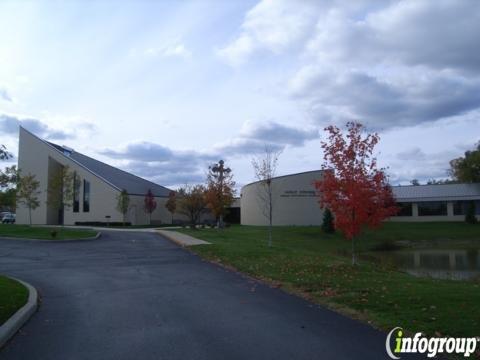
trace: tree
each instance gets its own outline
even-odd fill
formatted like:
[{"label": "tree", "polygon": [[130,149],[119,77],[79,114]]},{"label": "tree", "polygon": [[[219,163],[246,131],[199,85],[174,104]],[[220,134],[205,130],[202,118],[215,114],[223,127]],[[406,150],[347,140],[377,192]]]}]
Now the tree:
[{"label": "tree", "polygon": [[155,209],[156,209],[157,205],[154,195],[151,190],[150,188],[145,196],[144,203],[144,209],[147,214],[149,214],[149,224],[151,224],[151,216]]},{"label": "tree", "polygon": [[413,179],[410,181],[411,185],[415,186],[419,186],[420,184],[419,180],[417,179]]},{"label": "tree", "polygon": [[259,192],[258,197],[262,211],[269,223],[268,242],[268,246],[272,247],[272,230],[273,216],[274,200],[273,195],[274,191],[272,181],[275,176],[279,157],[281,152],[275,150],[271,147],[265,146],[265,150],[262,156],[252,159],[252,165],[254,169],[255,176],[259,182]]},{"label": "tree", "polygon": [[17,202],[24,205],[28,208],[29,212],[29,220],[31,226],[32,224],[31,211],[36,209],[40,204],[37,196],[41,193],[38,189],[40,185],[39,181],[36,180],[34,175],[29,174],[29,175],[21,177],[17,185],[17,195],[16,193]]},{"label": "tree", "polygon": [[172,219],[172,225],[173,223],[173,217],[177,207],[176,199],[176,195],[175,191],[170,191],[168,198],[168,199],[165,204],[166,209],[171,213]]},{"label": "tree", "polygon": [[321,229],[326,233],[330,234],[335,232],[334,222],[334,218],[332,213],[329,208],[326,208],[323,215],[323,223],[322,221]]},{"label": "tree", "polygon": [[224,161],[220,160],[219,162],[209,167],[209,171],[207,177],[207,186],[205,195],[207,206],[211,210],[217,221],[218,228],[223,228],[223,217],[225,214],[228,207],[233,203],[235,190],[234,188],[235,184],[233,180],[233,175],[230,168],[224,166]]},{"label": "tree", "polygon": [[12,157],[12,154],[8,152],[5,146],[4,145],[0,145],[0,160],[7,160]]},{"label": "tree", "polygon": [[7,187],[11,185],[15,185],[16,184],[18,179],[19,173],[19,172],[14,164],[13,166],[7,167],[6,166],[5,170],[0,170],[0,188]]},{"label": "tree", "polygon": [[465,182],[469,183],[476,182],[480,182],[480,141],[474,150],[468,151],[465,152],[464,157],[460,157],[456,159],[450,160],[450,173],[454,179],[460,182]]},{"label": "tree", "polygon": [[125,226],[126,220],[126,216],[129,209],[130,199],[129,195],[125,189],[123,189],[117,196],[117,210],[122,214],[123,218],[123,226]]},{"label": "tree", "polygon": [[200,219],[201,215],[204,211],[206,205],[205,194],[205,187],[201,185],[197,185],[193,186],[189,185],[185,185],[185,187],[179,189],[177,196],[178,196],[178,212],[188,217],[191,227],[194,228]]},{"label": "tree", "polygon": [[74,188],[74,173],[70,171],[69,166],[62,166],[58,171],[49,176],[49,180],[47,192],[47,203],[52,206],[62,211],[73,206]]},{"label": "tree", "polygon": [[321,180],[317,180],[314,184],[317,190],[320,206],[330,208],[335,215],[335,225],[352,244],[352,264],[355,265],[355,239],[361,232],[364,225],[373,228],[378,227],[384,219],[394,215],[398,210],[395,204],[391,188],[388,184],[386,175],[382,169],[377,169],[377,162],[373,154],[374,149],[379,140],[378,134],[374,133],[362,137],[363,127],[360,123],[348,122],[347,127],[347,133],[345,138],[340,129],[334,126],[329,126],[325,130],[328,134],[327,140],[322,142],[322,148],[324,152],[323,176]]},{"label": "tree", "polygon": [[16,203],[16,189],[14,188],[9,188],[3,191],[0,191],[0,209],[5,208],[9,209],[11,211],[15,211]]},{"label": "tree", "polygon": [[465,217],[465,222],[471,224],[475,224],[477,223],[477,219],[475,215],[475,203],[474,201],[470,201],[468,205],[468,206]]}]

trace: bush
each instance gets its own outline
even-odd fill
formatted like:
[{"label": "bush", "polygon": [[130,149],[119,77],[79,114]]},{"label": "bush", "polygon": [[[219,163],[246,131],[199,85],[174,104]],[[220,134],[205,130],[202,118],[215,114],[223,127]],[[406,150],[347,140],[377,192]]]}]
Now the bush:
[{"label": "bush", "polygon": [[477,223],[477,219],[475,215],[475,202],[473,201],[471,201],[468,206],[468,208],[465,217],[465,222],[470,224],[474,224]]},{"label": "bush", "polygon": [[326,233],[330,234],[335,232],[334,221],[333,215],[330,210],[330,209],[327,208],[324,213],[323,217],[323,221],[321,227],[322,231]]},{"label": "bush", "polygon": [[56,238],[57,234],[57,231],[56,230],[52,230],[51,232],[51,236],[52,238]]}]

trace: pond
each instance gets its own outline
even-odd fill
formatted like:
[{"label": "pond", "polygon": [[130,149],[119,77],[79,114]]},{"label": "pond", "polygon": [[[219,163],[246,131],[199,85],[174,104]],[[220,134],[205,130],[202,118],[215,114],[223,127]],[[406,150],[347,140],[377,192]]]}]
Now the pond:
[{"label": "pond", "polygon": [[378,262],[393,265],[402,270],[413,275],[418,276],[429,277],[441,279],[463,280],[476,279],[480,279],[480,249],[420,249],[413,249],[383,252],[378,251],[369,254]]}]

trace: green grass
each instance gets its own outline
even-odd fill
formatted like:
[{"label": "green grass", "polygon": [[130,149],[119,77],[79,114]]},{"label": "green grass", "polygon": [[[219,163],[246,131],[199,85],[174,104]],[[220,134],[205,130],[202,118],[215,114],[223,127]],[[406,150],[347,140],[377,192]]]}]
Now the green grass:
[{"label": "green grass", "polygon": [[[212,243],[208,245],[190,247],[193,251],[208,259],[230,266],[255,277],[260,278],[341,312],[369,322],[386,331],[398,325],[410,332],[421,331],[431,335],[440,333],[445,335],[458,336],[480,335],[480,283],[476,281],[454,281],[419,278],[362,259],[356,267],[351,266],[350,252],[351,243],[343,239],[339,234],[324,235],[318,227],[275,227],[273,234],[273,248],[267,247],[267,229],[262,227],[234,226],[221,231],[214,229],[191,230],[186,228],[180,231]],[[384,241],[407,240],[415,242],[427,241],[440,243],[461,240],[480,241],[480,226],[457,223],[388,223],[376,232],[369,231],[357,241],[357,249],[365,253]]]},{"label": "green grass", "polygon": [[[56,228],[35,226],[8,224],[0,224],[0,237],[14,237],[32,239],[39,239],[60,240],[92,237],[96,235],[95,231],[84,229],[77,229],[54,227]],[[56,231],[56,236],[52,237],[52,231]]]},{"label": "green grass", "polygon": [[0,326],[7,320],[19,309],[27,303],[28,297],[28,292],[27,288],[18,282],[9,278],[0,275]]}]

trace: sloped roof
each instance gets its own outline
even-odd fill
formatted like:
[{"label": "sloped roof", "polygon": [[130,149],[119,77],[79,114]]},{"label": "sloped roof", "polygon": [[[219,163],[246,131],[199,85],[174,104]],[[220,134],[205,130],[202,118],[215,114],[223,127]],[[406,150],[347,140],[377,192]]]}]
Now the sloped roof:
[{"label": "sloped roof", "polygon": [[398,186],[392,187],[393,192],[397,200],[402,201],[429,201],[452,200],[457,200],[480,199],[480,183],[461,183],[459,184],[449,184],[427,185],[420,185],[416,186],[412,185],[406,186]]},{"label": "sloped roof", "polygon": [[75,161],[97,176],[105,180],[119,189],[124,189],[131,195],[145,195],[149,189],[153,192],[154,196],[161,197],[167,197],[171,190],[165,187],[152,182],[109,165],[68,148],[50,142],[46,142],[55,148],[65,156]]}]

